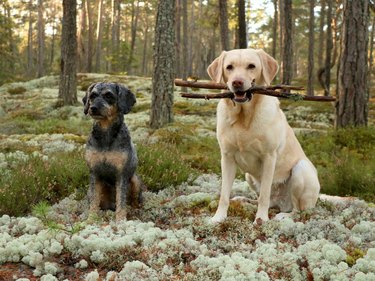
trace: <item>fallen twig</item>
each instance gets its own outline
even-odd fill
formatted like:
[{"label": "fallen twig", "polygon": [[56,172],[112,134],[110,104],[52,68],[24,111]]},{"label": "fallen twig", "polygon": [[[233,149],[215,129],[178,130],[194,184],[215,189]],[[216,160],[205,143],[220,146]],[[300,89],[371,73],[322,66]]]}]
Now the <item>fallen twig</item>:
[{"label": "fallen twig", "polygon": [[[335,97],[327,96],[311,96],[303,95],[296,93],[290,93],[289,90],[304,90],[304,87],[285,85],[275,85],[273,86],[254,86],[247,90],[246,93],[247,95],[258,94],[266,95],[275,97],[292,99],[296,101],[298,100],[317,101],[323,101],[330,102],[335,101]],[[188,81],[176,79],[175,81],[175,85],[178,86],[195,88],[218,89],[227,89],[227,85],[220,83],[208,82],[204,82]],[[234,94],[231,92],[224,92],[220,93],[199,94],[191,93],[181,93],[181,97],[192,98],[207,99],[234,98]]]}]

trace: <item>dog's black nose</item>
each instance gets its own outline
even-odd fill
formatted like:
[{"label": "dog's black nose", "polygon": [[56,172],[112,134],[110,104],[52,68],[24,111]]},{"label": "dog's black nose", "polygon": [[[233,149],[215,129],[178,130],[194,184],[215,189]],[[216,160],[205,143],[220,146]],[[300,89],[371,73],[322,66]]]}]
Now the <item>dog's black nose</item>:
[{"label": "dog's black nose", "polygon": [[91,113],[94,114],[98,113],[98,108],[95,106],[91,106],[90,109]]}]

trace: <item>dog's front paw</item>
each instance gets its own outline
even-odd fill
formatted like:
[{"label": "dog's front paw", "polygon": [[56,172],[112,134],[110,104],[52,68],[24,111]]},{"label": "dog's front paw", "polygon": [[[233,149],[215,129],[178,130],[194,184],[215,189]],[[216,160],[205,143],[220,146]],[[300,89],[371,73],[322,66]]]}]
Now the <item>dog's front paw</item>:
[{"label": "dog's front paw", "polygon": [[226,219],[227,215],[221,214],[216,213],[210,220],[211,223],[215,224],[220,223],[224,221]]},{"label": "dog's front paw", "polygon": [[117,211],[116,212],[116,222],[119,222],[123,220],[126,220],[126,210],[122,209]]},{"label": "dog's front paw", "polygon": [[269,220],[268,214],[263,214],[259,212],[257,212],[256,217],[253,223],[255,225],[260,225],[265,222]]}]

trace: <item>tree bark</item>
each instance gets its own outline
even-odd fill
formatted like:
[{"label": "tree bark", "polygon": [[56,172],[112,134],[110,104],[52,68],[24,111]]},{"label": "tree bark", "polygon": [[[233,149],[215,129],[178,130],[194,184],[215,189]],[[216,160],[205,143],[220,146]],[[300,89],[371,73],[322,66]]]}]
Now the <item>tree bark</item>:
[{"label": "tree bark", "polygon": [[283,32],[283,40],[284,38],[283,47],[283,76],[282,83],[287,85],[290,84],[293,76],[293,46],[292,31],[293,27],[292,14],[292,0],[285,0],[283,7],[284,9],[283,13],[284,17],[283,21],[284,25]]},{"label": "tree bark", "polygon": [[326,15],[326,0],[321,0],[320,3],[321,10],[320,14],[319,23],[319,36],[318,43],[319,41],[318,56],[318,65],[321,66],[323,65],[323,61],[324,45],[324,34],[325,34],[324,30],[324,26]]},{"label": "tree bark", "polygon": [[132,4],[132,8],[131,27],[131,36],[130,49],[127,66],[128,66],[128,72],[131,73],[132,67],[131,67],[133,60],[135,44],[136,40],[137,30],[139,15],[139,9],[140,1],[138,0],[137,3],[136,7],[133,1]]},{"label": "tree bark", "polygon": [[222,50],[229,50],[229,36],[228,21],[227,4],[227,0],[219,0],[219,16],[220,28],[220,32],[221,44]]},{"label": "tree bark", "polygon": [[176,74],[178,77],[182,77],[181,55],[181,0],[176,0],[176,14],[175,18],[176,24],[176,42],[175,46],[176,60]]},{"label": "tree bark", "polygon": [[187,79],[188,73],[187,74],[188,70],[187,68],[188,66],[188,19],[187,4],[187,0],[183,0],[182,3],[182,7],[183,35],[183,42],[182,53],[183,63],[182,67],[183,69],[183,73],[182,77],[185,81]]},{"label": "tree bark", "polygon": [[32,77],[33,75],[33,42],[32,38],[33,32],[33,25],[32,10],[33,0],[30,0],[28,5],[29,11],[28,33],[28,37],[27,54],[27,72],[29,77]]},{"label": "tree bark", "polygon": [[328,1],[327,20],[327,26],[326,45],[326,49],[325,68],[324,72],[325,76],[324,80],[325,82],[324,95],[326,96],[330,95],[330,78],[331,60],[331,56],[333,47],[332,26],[332,2],[334,1]]},{"label": "tree bark", "polygon": [[63,105],[74,105],[77,101],[77,79],[76,75],[77,47],[76,24],[76,0],[63,0],[63,15],[62,24],[61,47],[61,61],[60,65],[61,71],[60,75],[59,92],[59,99],[62,101]]},{"label": "tree bark", "polygon": [[152,82],[153,86],[151,112],[150,117],[150,128],[157,129],[169,123],[173,122],[173,99],[175,59],[174,39],[175,39],[174,31],[175,15],[175,0],[159,0],[156,22],[154,58],[154,68]]},{"label": "tree bark", "polygon": [[372,27],[371,31],[369,49],[370,49],[369,68],[369,72],[368,85],[371,85],[372,80],[374,75],[373,70],[374,58],[373,54],[374,50],[375,26],[375,16],[373,16],[372,23]]},{"label": "tree bark", "polygon": [[37,68],[37,76],[38,78],[43,76],[44,74],[44,46],[45,48],[44,40],[45,36],[44,27],[44,21],[43,4],[43,0],[38,0],[38,5],[37,3],[38,9],[38,23],[37,21],[38,29],[38,47]]},{"label": "tree bark", "polygon": [[369,95],[367,65],[368,54],[367,50],[369,15],[369,1],[358,1],[344,0],[341,53],[338,74],[337,93],[338,101],[336,105],[336,127],[359,126],[366,126],[368,115],[368,101]]},{"label": "tree bark", "polygon": [[242,49],[246,48],[248,47],[247,40],[247,32],[246,23],[245,4],[245,0],[238,0],[238,30],[239,48]]},{"label": "tree bark", "polygon": [[80,26],[78,30],[77,40],[78,46],[78,60],[79,64],[78,67],[79,71],[87,71],[86,65],[87,61],[87,56],[86,51],[87,49],[85,45],[85,40],[84,35],[87,29],[87,24],[86,17],[87,19],[86,10],[86,0],[82,0],[82,5],[80,15]]},{"label": "tree bark", "polygon": [[272,53],[271,51],[272,57],[276,59],[277,40],[277,35],[278,17],[278,0],[273,0],[274,11],[274,15],[272,29]]},{"label": "tree bark", "polygon": [[314,0],[310,0],[310,8],[309,29],[309,41],[308,62],[308,80],[307,91],[307,95],[311,96],[314,95],[314,66],[314,40],[315,42],[314,33],[315,35],[314,28],[314,10],[315,2]]},{"label": "tree bark", "polygon": [[87,53],[87,72],[89,72],[89,73],[93,71],[93,66],[92,66],[94,51],[94,34],[93,17],[93,13],[90,1],[88,0],[86,2],[87,13],[88,25],[88,34]]},{"label": "tree bark", "polygon": [[98,13],[97,30],[97,37],[96,56],[95,71],[100,73],[101,67],[102,48],[102,44],[103,34],[102,36],[103,28],[103,21],[104,5],[103,0],[99,0],[99,9]]}]

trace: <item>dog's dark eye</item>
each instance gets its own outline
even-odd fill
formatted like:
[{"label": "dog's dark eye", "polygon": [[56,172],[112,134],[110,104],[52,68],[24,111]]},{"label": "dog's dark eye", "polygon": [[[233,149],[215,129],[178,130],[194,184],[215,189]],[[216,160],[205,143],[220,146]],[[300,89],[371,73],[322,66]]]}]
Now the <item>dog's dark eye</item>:
[{"label": "dog's dark eye", "polygon": [[234,66],[233,68],[233,65],[230,65],[226,66],[226,69],[229,70],[233,70]]},{"label": "dog's dark eye", "polygon": [[255,69],[255,65],[253,64],[249,64],[247,68],[250,69]]},{"label": "dog's dark eye", "polygon": [[93,100],[98,97],[98,95],[95,91],[93,94],[92,92],[89,98],[91,99],[89,100]]}]

